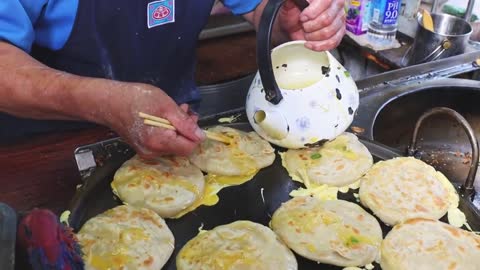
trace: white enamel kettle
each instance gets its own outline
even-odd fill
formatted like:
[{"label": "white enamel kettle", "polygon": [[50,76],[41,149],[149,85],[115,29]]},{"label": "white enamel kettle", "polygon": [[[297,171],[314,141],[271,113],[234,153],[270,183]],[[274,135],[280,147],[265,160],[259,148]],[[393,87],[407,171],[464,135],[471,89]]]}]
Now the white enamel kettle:
[{"label": "white enamel kettle", "polygon": [[[273,144],[287,148],[295,149],[316,146],[335,138],[346,130],[353,120],[354,115],[359,105],[359,95],[357,87],[347,70],[327,51],[320,52],[312,51],[304,46],[305,41],[295,41],[282,44],[271,51],[270,47],[272,27],[277,13],[285,0],[269,0],[262,15],[257,36],[257,62],[259,66],[259,70],[250,87],[246,102],[246,112],[250,124],[259,135]],[[304,0],[297,0],[297,5],[303,10],[309,3]]]}]

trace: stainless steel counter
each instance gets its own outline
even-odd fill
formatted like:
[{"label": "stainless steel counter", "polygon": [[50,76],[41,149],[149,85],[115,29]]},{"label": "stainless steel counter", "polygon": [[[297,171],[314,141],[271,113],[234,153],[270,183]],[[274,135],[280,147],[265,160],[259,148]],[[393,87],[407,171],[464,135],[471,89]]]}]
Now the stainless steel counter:
[{"label": "stainless steel counter", "polygon": [[480,66],[476,62],[480,57],[480,50],[479,50],[448,58],[423,64],[411,66],[391,71],[386,72],[356,81],[360,92],[367,91],[375,88],[387,86],[395,86],[433,79],[451,77],[457,75],[480,70]]}]

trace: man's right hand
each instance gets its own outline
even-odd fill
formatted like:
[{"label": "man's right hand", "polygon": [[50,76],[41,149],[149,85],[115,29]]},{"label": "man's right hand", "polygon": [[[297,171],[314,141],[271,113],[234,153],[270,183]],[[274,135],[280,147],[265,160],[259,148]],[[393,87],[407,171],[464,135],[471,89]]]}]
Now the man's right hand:
[{"label": "man's right hand", "polygon": [[[130,144],[136,150],[138,154],[145,158],[149,158],[164,154],[189,155],[200,142],[205,139],[205,134],[197,125],[198,116],[190,111],[187,104],[179,106],[163,91],[150,85],[135,83],[113,83],[119,86],[114,89],[109,89],[111,97],[105,101],[107,105],[108,111],[101,112],[106,124],[114,130]],[[142,112],[169,120],[176,129],[176,131],[163,128],[145,125],[142,118],[137,113]]]},{"label": "man's right hand", "polygon": [[[179,106],[163,91],[153,86],[145,84],[121,82],[103,79],[83,77],[52,69],[40,63],[23,51],[5,42],[0,41],[0,98],[0,111],[21,117],[38,119],[81,120],[93,122],[107,126],[115,131],[121,136],[143,157],[152,157],[164,154],[189,155],[205,136],[196,123],[198,119],[196,115],[189,113],[186,105]],[[139,116],[138,112],[142,112],[168,119],[177,131],[145,125]]]}]

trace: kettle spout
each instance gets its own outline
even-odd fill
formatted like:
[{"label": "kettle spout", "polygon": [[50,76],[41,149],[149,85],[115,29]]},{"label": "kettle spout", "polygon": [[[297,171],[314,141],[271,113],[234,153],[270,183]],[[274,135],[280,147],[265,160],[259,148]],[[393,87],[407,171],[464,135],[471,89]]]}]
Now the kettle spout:
[{"label": "kettle spout", "polygon": [[263,130],[265,134],[273,139],[280,140],[288,136],[289,129],[288,124],[286,120],[281,113],[275,112],[276,111],[271,111],[257,110],[254,114],[254,122]]}]

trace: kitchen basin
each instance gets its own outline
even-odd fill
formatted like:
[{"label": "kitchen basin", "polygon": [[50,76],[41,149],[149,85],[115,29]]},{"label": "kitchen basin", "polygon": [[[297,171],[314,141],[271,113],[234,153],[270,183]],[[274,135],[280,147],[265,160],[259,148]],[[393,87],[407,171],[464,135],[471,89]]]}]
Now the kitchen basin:
[{"label": "kitchen basin", "polygon": [[[399,150],[405,153],[411,139],[416,121],[426,111],[435,107],[447,107],[455,110],[465,117],[474,130],[476,137],[480,139],[480,82],[471,80],[455,79],[439,79],[427,82],[413,82],[408,85],[400,86],[390,86],[362,93],[360,105],[357,116],[352,125],[364,129],[363,136],[372,139]],[[419,149],[418,156],[441,171],[452,181],[460,184],[464,182],[467,176],[471,160],[472,149],[465,132],[459,124],[447,115],[437,115],[427,119],[427,120],[420,130],[418,144]],[[480,192],[480,181],[476,181],[475,189]]]}]

